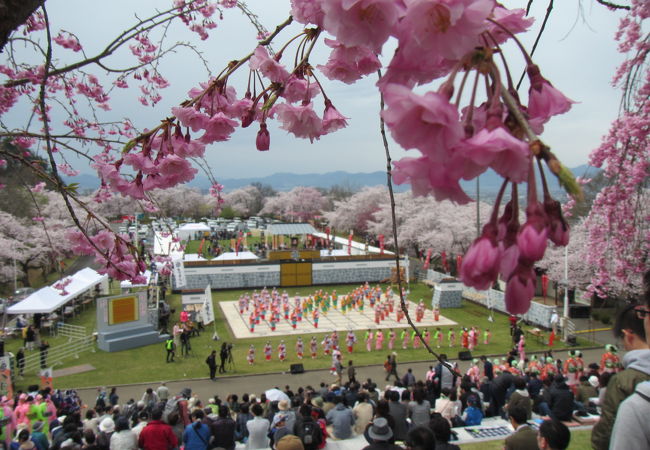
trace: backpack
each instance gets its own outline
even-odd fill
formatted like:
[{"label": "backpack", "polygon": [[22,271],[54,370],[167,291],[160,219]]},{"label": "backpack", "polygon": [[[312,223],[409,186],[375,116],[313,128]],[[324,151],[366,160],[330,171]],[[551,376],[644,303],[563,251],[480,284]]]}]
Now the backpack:
[{"label": "backpack", "polygon": [[322,432],[319,425],[311,420],[303,422],[299,431],[298,436],[306,448],[316,448],[321,444],[322,440]]},{"label": "backpack", "polygon": [[179,401],[184,398],[180,396],[174,396],[169,398],[165,404],[163,411],[162,420],[168,424],[168,419],[170,415],[179,410],[179,406],[178,405]]}]

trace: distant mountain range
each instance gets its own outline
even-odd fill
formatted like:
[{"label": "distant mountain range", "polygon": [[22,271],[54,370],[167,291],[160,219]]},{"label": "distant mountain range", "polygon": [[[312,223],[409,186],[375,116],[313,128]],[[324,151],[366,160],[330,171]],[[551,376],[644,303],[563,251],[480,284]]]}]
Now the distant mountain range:
[{"label": "distant mountain range", "polygon": [[[386,185],[386,173],[381,171],[366,173],[352,173],[344,171],[335,171],[321,174],[315,174],[277,173],[269,176],[259,177],[228,179],[218,179],[224,186],[226,191],[230,191],[247,186],[256,182],[271,186],[278,191],[287,191],[299,186],[307,186],[325,188],[330,188],[334,186],[340,186],[356,190],[366,186]],[[490,196],[496,194],[501,185],[503,179],[490,169],[479,177],[480,189],[483,195]],[[68,183],[77,182],[82,190],[94,190],[100,185],[96,176],[85,174],[81,174],[73,178],[63,178]],[[576,176],[594,175],[600,170],[585,164],[571,169]],[[209,180],[203,176],[199,176],[187,185],[196,187],[206,192],[210,186]],[[462,181],[461,186],[468,192],[475,192],[476,182],[472,181]],[[553,180],[550,184],[553,191],[559,190],[559,186],[551,175],[546,179]],[[408,185],[394,186],[396,191],[405,191],[409,189]]]}]

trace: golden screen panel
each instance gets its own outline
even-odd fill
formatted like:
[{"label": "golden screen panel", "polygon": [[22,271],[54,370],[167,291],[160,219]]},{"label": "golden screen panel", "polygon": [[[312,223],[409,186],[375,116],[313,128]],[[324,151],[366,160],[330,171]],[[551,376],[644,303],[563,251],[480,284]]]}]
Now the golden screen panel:
[{"label": "golden screen panel", "polygon": [[138,320],[138,296],[127,296],[113,299],[109,301],[109,325],[113,325],[123,323],[130,322]]}]

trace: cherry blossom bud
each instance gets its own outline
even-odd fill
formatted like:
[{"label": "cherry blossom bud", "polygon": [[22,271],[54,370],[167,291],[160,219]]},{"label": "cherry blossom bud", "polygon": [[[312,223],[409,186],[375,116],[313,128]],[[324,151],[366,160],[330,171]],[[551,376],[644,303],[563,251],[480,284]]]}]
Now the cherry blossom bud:
[{"label": "cherry blossom bud", "polygon": [[522,314],[528,311],[533,296],[535,292],[535,274],[532,268],[528,266],[520,264],[516,269],[508,281],[506,286],[505,301],[507,311],[512,314]]},{"label": "cherry blossom bud", "polygon": [[545,198],[543,206],[549,223],[549,239],[555,244],[559,246],[566,246],[569,241],[569,227],[563,216],[560,202],[549,197]]},{"label": "cherry blossom bud", "polygon": [[483,235],[476,240],[465,254],[460,272],[460,277],[464,284],[475,288],[479,290],[484,290],[488,289],[497,277],[498,273],[501,253],[493,236],[491,239],[484,230]]},{"label": "cherry blossom bud", "polygon": [[268,131],[266,123],[260,123],[260,129],[257,134],[256,142],[256,146],[257,150],[262,151],[268,151],[270,147],[270,135]]},{"label": "cherry blossom bud", "polygon": [[548,230],[546,227],[540,228],[530,223],[525,223],[517,236],[517,243],[520,253],[520,257],[530,262],[537,261],[542,259],[547,246]]},{"label": "cherry blossom bud", "polygon": [[241,124],[242,128],[246,128],[251,125],[254,120],[256,113],[256,111],[252,108],[246,112],[246,114],[241,117]]}]

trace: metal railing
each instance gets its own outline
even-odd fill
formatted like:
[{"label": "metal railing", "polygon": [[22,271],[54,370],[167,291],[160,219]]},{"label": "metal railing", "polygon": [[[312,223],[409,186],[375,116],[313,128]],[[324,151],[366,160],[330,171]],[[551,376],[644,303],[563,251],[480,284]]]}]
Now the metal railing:
[{"label": "metal railing", "polygon": [[55,347],[49,348],[43,362],[40,350],[36,349],[33,354],[29,354],[25,358],[24,374],[29,374],[34,373],[38,375],[42,367],[54,367],[58,365],[62,365],[64,361],[73,358],[78,359],[80,354],[87,351],[95,352],[95,340],[93,336],[85,336],[75,339],[71,338],[68,343]]},{"label": "metal railing", "polygon": [[57,336],[61,336],[68,337],[69,341],[70,342],[74,340],[82,339],[87,337],[86,327],[82,326],[67,324],[59,321],[56,325],[55,332]]}]

